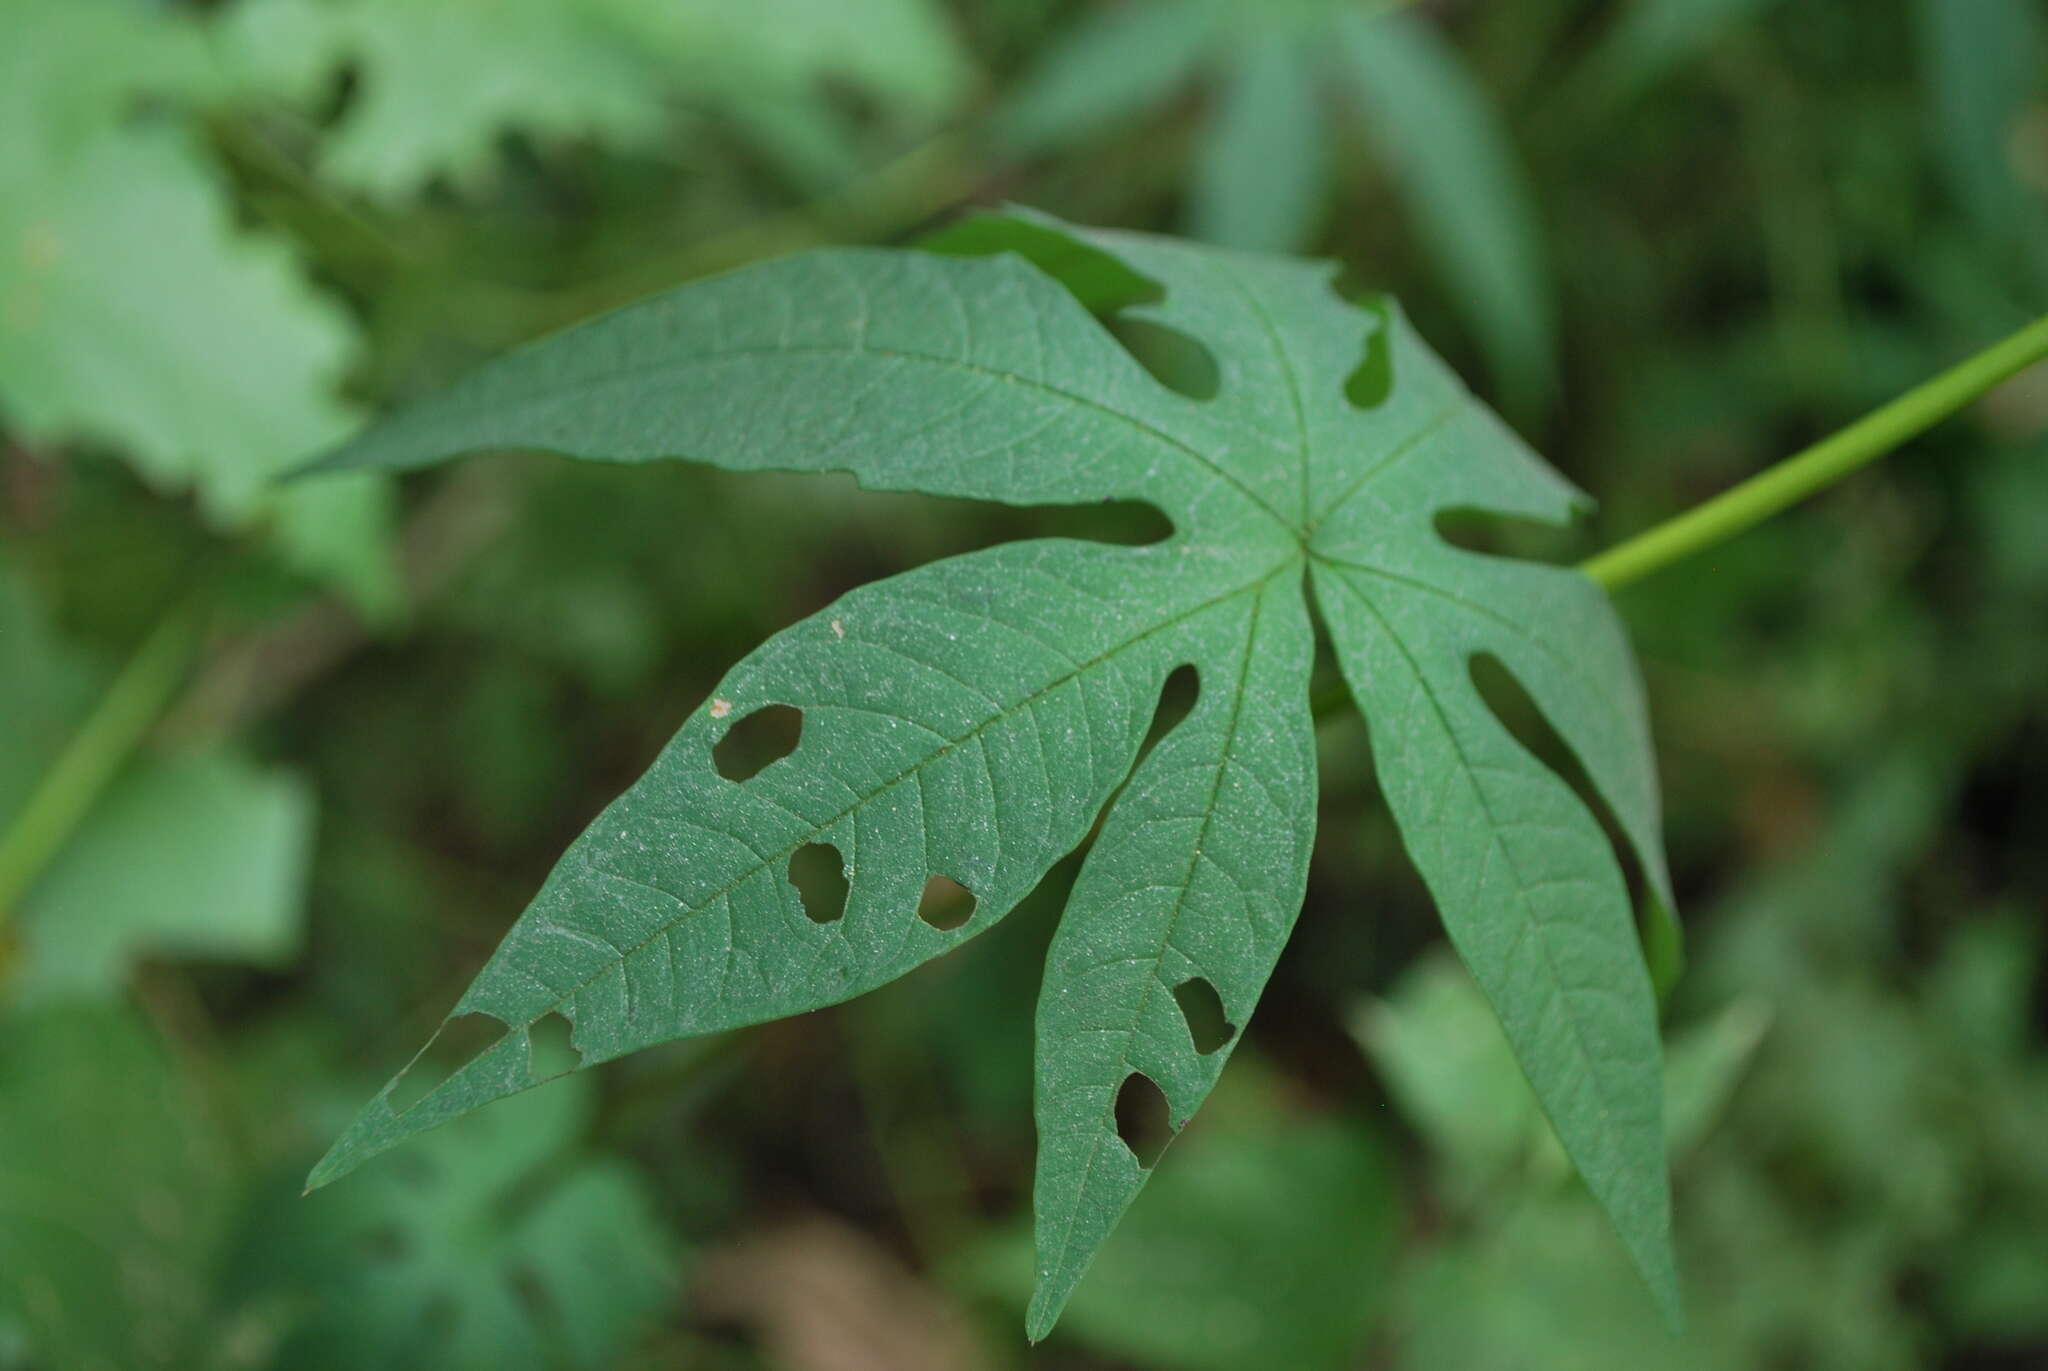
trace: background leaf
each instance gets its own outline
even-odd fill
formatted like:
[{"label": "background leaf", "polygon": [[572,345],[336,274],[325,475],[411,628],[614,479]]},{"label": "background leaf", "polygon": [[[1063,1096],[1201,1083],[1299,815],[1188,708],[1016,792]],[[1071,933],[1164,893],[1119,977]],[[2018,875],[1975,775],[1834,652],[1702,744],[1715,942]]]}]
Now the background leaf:
[{"label": "background leaf", "polygon": [[1318,83],[1305,78],[1311,69],[1300,34],[1286,32],[1255,36],[1229,60],[1219,94],[1202,135],[1190,195],[1189,225],[1193,235],[1228,247],[1286,252],[1308,239],[1326,183],[1328,158]]},{"label": "background leaf", "polygon": [[[519,133],[547,147],[580,140],[652,149],[676,128],[680,107],[734,117],[796,175],[830,182],[859,169],[852,122],[826,89],[833,82],[876,102],[898,127],[928,123],[947,112],[966,92],[973,74],[946,21],[927,0],[879,0],[856,8],[801,0],[773,0],[741,17],[708,0],[599,0],[569,7],[556,0],[349,0],[312,14],[294,0],[270,0],[270,27],[287,32],[296,61],[309,45],[322,49],[327,70],[354,63],[362,86],[324,149],[324,168],[339,182],[388,202],[415,197],[438,178],[473,192],[485,186],[500,167],[505,137]],[[282,89],[305,85],[305,72],[280,72],[270,55],[286,45],[253,19],[238,24],[235,51],[255,71],[267,64]]]},{"label": "background leaf", "polygon": [[[49,17],[49,43],[13,45],[0,81],[30,95],[44,84],[92,73],[64,95],[74,117],[63,123],[21,121],[30,132],[0,150],[0,397],[22,434],[45,444],[68,440],[114,445],[161,486],[195,490],[212,518],[228,527],[244,526],[277,512],[270,480],[347,430],[352,417],[335,392],[355,347],[353,330],[339,309],[306,286],[283,243],[236,231],[220,181],[183,130],[167,120],[130,118],[129,103],[138,92],[197,95],[211,84],[196,29],[109,0],[87,0],[111,27],[106,33]],[[294,493],[276,530],[287,559],[312,575],[340,584],[373,613],[394,609],[397,587],[382,551],[391,508],[373,480],[358,478],[323,491]],[[153,24],[188,42],[162,47],[145,39]],[[146,241],[131,236],[135,222],[152,225]]]},{"label": "background leaf", "polygon": [[301,782],[285,774],[271,773],[232,753],[198,753],[144,764],[113,785],[26,896],[19,917],[25,963],[8,988],[25,1003],[60,998],[116,995],[133,963],[143,956],[201,957],[279,966],[298,951],[313,832],[313,798]]},{"label": "background leaf", "polygon": [[1436,258],[1452,291],[1475,324],[1505,391],[1515,403],[1528,404],[1541,397],[1554,382],[1553,308],[1534,197],[1504,131],[1482,92],[1455,55],[1427,26],[1399,14],[1370,21],[1351,15],[1339,26],[1337,60],[1363,110],[1365,128],[1395,172],[1428,250]]},{"label": "background leaf", "polygon": [[200,1342],[226,1211],[221,1144],[195,1111],[190,1091],[167,1070],[162,1048],[129,1009],[91,1008],[11,1015],[0,1038],[0,1088],[9,1104],[0,1114],[0,1259],[10,1277],[0,1284],[0,1346],[12,1354],[24,1345],[49,1364],[146,1368],[186,1366]]},{"label": "background leaf", "polygon": [[1139,113],[1169,95],[1192,74],[1209,48],[1213,5],[1165,2],[1110,6],[1067,35],[1021,83],[998,121],[999,136],[1011,147],[1024,153],[1063,146]]},{"label": "background leaf", "polygon": [[1247,4],[1224,0],[1153,0],[1111,7],[1084,23],[1027,78],[999,121],[1013,147],[1021,151],[1058,147],[1142,117],[1192,79],[1214,86],[1198,137],[1186,209],[1189,233],[1230,246],[1275,252],[1300,248],[1314,224],[1333,160],[1325,86],[1332,70],[1362,109],[1364,129],[1393,173],[1425,249],[1439,263],[1450,293],[1479,335],[1508,400],[1518,409],[1534,409],[1548,396],[1555,368],[1551,288],[1531,191],[1487,94],[1432,26],[1407,16],[1313,0],[1298,4]]},{"label": "background leaf", "polygon": [[0,670],[0,716],[9,720],[9,728],[0,731],[0,825],[11,823],[34,792],[38,782],[92,702],[92,691],[99,683],[91,662],[52,631],[27,582],[0,560],[0,640],[8,651]]},{"label": "background leaf", "polygon": [[2039,9],[2020,0],[1958,0],[1954,3],[1919,0],[1917,15],[1935,143],[1948,179],[1962,202],[1991,232],[2014,243],[2030,237],[2037,243],[2048,216],[2048,195],[2023,183],[2019,174],[2021,125],[2029,103],[2048,95],[2048,26]]},{"label": "background leaf", "polygon": [[583,136],[646,143],[664,126],[663,85],[651,55],[636,51],[625,32],[607,23],[603,5],[570,8],[538,0],[485,4],[473,0],[357,0],[331,17],[334,59],[361,62],[363,89],[326,152],[325,171],[372,196],[395,198],[417,193],[435,176],[445,175],[459,185],[475,186],[496,164],[502,134],[519,130],[550,140]]},{"label": "background leaf", "polygon": [[577,1150],[594,1105],[585,1080],[563,1081],[441,1133],[399,1165],[377,1169],[354,1192],[279,1203],[275,1212],[258,1215],[239,1257],[245,1292],[259,1301],[265,1290],[301,1284],[325,1295],[296,1321],[281,1350],[284,1365],[343,1369],[371,1362],[446,1366],[454,1370],[604,1367],[666,1299],[676,1277],[676,1254],[653,1223],[641,1180],[630,1168]]},{"label": "background leaf", "polygon": [[1777,0],[1633,0],[1587,63],[1587,79],[1610,107],[1638,94],[1671,69],[1701,52],[1723,33],[1759,16]]}]

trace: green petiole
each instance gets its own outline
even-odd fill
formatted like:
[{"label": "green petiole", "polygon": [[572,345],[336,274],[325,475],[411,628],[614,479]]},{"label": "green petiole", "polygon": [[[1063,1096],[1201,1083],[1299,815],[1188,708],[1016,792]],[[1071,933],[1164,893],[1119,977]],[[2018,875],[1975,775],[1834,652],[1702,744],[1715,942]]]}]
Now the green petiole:
[{"label": "green petiole", "polygon": [[1951,415],[2002,382],[2048,356],[2048,315],[1870,413],[1864,418],[1727,491],[1582,563],[1580,569],[1610,591],[1634,582],[1666,566],[1721,543],[1882,456]]}]

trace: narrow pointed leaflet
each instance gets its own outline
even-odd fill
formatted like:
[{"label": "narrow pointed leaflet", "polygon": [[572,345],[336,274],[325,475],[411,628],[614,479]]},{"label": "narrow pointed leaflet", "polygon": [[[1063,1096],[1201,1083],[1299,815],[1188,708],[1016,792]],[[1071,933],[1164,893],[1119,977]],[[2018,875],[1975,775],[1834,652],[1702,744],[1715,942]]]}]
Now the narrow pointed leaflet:
[{"label": "narrow pointed leaflet", "polygon": [[[387,1085],[313,1172],[322,1185],[415,1133],[537,1083],[531,1038],[542,1019],[566,1018],[581,1067],[676,1037],[724,1030],[837,1003],[896,977],[992,925],[1102,820],[1053,943],[1037,1015],[1037,1285],[1028,1331],[1043,1337],[1147,1172],[1118,1130],[1117,1099],[1134,1080],[1163,1093],[1174,1132],[1197,1110],[1240,1037],[1300,910],[1315,826],[1311,593],[1370,726],[1382,782],[1407,846],[1572,1157],[1662,1301],[1674,1307],[1654,1003],[1617,857],[1587,807],[1495,720],[1470,680],[1473,657],[1492,655],[1522,682],[1619,820],[1660,908],[1669,909],[1645,708],[1626,643],[1598,588],[1577,572],[1466,553],[1436,536],[1433,519],[1454,507],[1562,520],[1580,499],[1463,389],[1390,306],[1358,307],[1333,292],[1328,266],[1074,228],[1017,211],[964,223],[923,250],[823,249],[682,288],[516,352],[342,448],[325,466],[411,467],[486,448],[525,447],[608,461],[695,460],[737,470],[851,471],[864,486],[1039,505],[1145,500],[1173,522],[1172,537],[1141,548],[1042,538],[955,557],[858,589],[767,641],[726,676],[644,775],[574,843],[450,1016],[488,1015],[505,1033],[406,1109]],[[1214,393],[1159,381],[1104,325],[1109,314],[1214,360]],[[717,745],[764,709],[795,714],[795,748],[740,780],[721,771]],[[1198,683],[1193,709],[1138,760],[1168,677],[1188,667]],[[943,929],[917,912],[933,877],[965,887],[972,915]],[[822,849],[844,874],[844,902],[807,899],[793,875]]]}]

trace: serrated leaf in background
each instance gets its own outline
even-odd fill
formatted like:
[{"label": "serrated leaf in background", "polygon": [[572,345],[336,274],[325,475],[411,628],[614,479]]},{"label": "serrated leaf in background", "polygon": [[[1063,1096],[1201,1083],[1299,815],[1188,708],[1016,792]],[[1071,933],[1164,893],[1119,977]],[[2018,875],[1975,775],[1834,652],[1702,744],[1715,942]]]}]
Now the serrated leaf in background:
[{"label": "serrated leaf in background", "polygon": [[367,611],[389,612],[398,590],[384,550],[390,507],[373,483],[276,497],[272,479],[346,430],[352,420],[337,391],[356,344],[353,326],[340,309],[310,289],[285,243],[238,230],[227,191],[177,112],[133,115],[135,96],[203,95],[216,79],[196,27],[142,8],[90,0],[110,31],[53,20],[47,43],[11,43],[0,57],[0,87],[28,91],[80,81],[62,97],[73,117],[61,123],[25,119],[0,148],[0,412],[30,441],[111,446],[162,488],[193,490],[213,521],[241,529],[287,509],[274,532],[288,561],[347,590]]},{"label": "serrated leaf in background", "polygon": [[581,137],[626,144],[647,143],[668,124],[659,61],[634,46],[598,4],[566,4],[559,0],[354,0],[333,9],[332,58],[358,64],[360,88],[323,153],[322,170],[338,182],[387,201],[416,195],[438,176],[472,190],[496,168],[503,136],[517,131],[547,142]]},{"label": "serrated leaf in background", "polygon": [[[1589,811],[1494,719],[1468,677],[1474,654],[1499,656],[1574,749],[1631,840],[1655,897],[1669,907],[1644,706],[1624,639],[1601,590],[1578,572],[1461,552],[1435,534],[1436,513],[1466,506],[1560,522],[1584,501],[1461,387],[1394,310],[1345,304],[1323,266],[1070,227],[1024,213],[985,221],[966,238],[993,258],[857,249],[805,253],[657,297],[508,357],[344,447],[327,466],[409,468],[481,448],[524,445],[625,462],[683,456],[735,469],[851,470],[866,486],[1035,504],[1144,499],[1169,517],[1176,535],[1142,548],[1042,539],[955,557],[855,591],[766,643],[724,679],[649,771],[577,841],[456,1009],[498,1020],[507,1033],[407,1107],[380,1092],[313,1173],[322,1185],[406,1138],[540,1080],[530,1041],[542,1019],[566,1017],[584,1066],[662,1041],[816,1009],[893,979],[1002,917],[1082,838],[1120,785],[1049,953],[1038,1019],[1038,1289],[1027,1324],[1042,1337],[1147,1172],[1118,1131],[1117,1097],[1141,1077],[1163,1091],[1175,1130],[1196,1111],[1236,1043],[1299,910],[1315,813],[1307,579],[1372,729],[1380,780],[1409,848],[1572,1156],[1666,1308],[1674,1307],[1654,1005],[1617,859]],[[1210,355],[1217,392],[1193,399],[1154,380],[1048,271],[1137,287],[1125,316]],[[796,750],[751,774],[731,775],[716,751],[729,731],[771,707],[797,715]],[[1184,664],[1198,673],[1195,709],[1129,774],[1167,675]],[[976,902],[966,924],[938,926],[916,912],[930,877],[964,884]],[[1371,346],[1383,357],[1384,393],[1354,402],[1349,381]],[[1184,994],[1220,1005],[1221,1038],[1198,1042]],[[838,889],[801,889],[809,856]]]},{"label": "serrated leaf in background", "polygon": [[22,177],[24,164],[69,155],[125,120],[137,95],[192,95],[210,90],[214,75],[203,30],[187,16],[130,0],[11,0],[7,14],[8,44],[0,50],[0,123],[11,135],[0,143],[0,176]]},{"label": "serrated leaf in background", "polygon": [[119,447],[161,486],[195,488],[215,516],[235,522],[255,514],[272,477],[346,428],[350,418],[331,393],[351,347],[351,332],[340,312],[306,290],[283,246],[235,233],[211,171],[177,129],[155,124],[97,136],[62,158],[52,155],[27,180],[10,180],[3,240],[14,249],[0,264],[7,327],[0,337],[0,370],[10,417],[29,437],[45,441],[75,438]]},{"label": "serrated leaf in background", "polygon": [[330,0],[237,0],[218,9],[206,30],[222,95],[303,105],[319,99],[334,73],[340,31],[337,6]]},{"label": "serrated leaf in background", "polygon": [[727,116],[801,179],[829,185],[861,169],[853,122],[827,89],[832,82],[856,91],[898,128],[925,126],[950,111],[967,91],[973,73],[942,12],[929,0],[882,0],[856,5],[804,0],[765,0],[741,10],[704,0],[345,0],[308,19],[303,0],[269,0],[254,7],[278,11],[268,26],[243,20],[235,30],[237,52],[284,87],[304,89],[304,44],[316,42],[331,73],[347,62],[359,71],[359,87],[324,149],[322,168],[340,183],[387,202],[414,198],[437,180],[473,192],[496,172],[507,136],[521,134],[545,146],[581,139],[614,148],[652,148],[678,132],[685,109]]},{"label": "serrated leaf in background", "polygon": [[742,10],[719,0],[684,0],[679,5],[656,0],[608,0],[627,11],[637,32],[668,37],[691,79],[706,81],[714,91],[766,86],[787,97],[817,96],[822,81],[836,80],[862,92],[898,121],[933,120],[950,112],[967,93],[975,74],[945,9],[931,0],[868,0],[856,5],[834,0],[763,0]]},{"label": "serrated leaf in background", "polygon": [[855,5],[836,0],[762,0],[743,9],[715,0],[689,0],[678,7],[645,0],[612,0],[632,8],[629,24],[646,41],[671,52],[683,96],[716,111],[781,162],[788,174],[820,191],[843,185],[873,159],[862,154],[859,121],[849,119],[837,92],[850,89],[870,103],[885,139],[925,133],[958,107],[973,85],[974,69],[953,31],[952,19],[934,0],[879,0]]}]

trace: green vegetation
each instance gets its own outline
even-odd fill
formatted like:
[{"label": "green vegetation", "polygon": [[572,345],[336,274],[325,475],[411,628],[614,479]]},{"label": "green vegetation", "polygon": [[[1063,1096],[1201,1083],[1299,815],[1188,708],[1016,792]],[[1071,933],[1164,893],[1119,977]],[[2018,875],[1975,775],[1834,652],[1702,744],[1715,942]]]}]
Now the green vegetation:
[{"label": "green vegetation", "polygon": [[1977,1367],[2048,1355],[2048,985],[2043,612],[2048,612],[2048,26],[2028,0],[1446,4],[596,0],[14,0],[0,66],[0,1368],[398,1366]]}]

